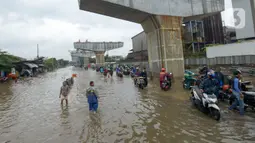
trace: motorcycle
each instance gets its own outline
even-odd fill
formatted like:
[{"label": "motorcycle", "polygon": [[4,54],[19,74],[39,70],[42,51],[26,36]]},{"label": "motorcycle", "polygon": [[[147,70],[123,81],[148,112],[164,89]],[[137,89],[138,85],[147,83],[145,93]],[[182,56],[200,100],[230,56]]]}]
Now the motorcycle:
[{"label": "motorcycle", "polygon": [[123,77],[123,73],[122,72],[118,72],[117,75],[117,76],[122,78]]},{"label": "motorcycle", "polygon": [[1,83],[8,81],[9,78],[7,77],[2,77],[1,79],[0,77],[0,82],[3,82]]},{"label": "motorcycle", "polygon": [[205,113],[210,114],[215,120],[219,121],[221,116],[220,111],[220,109],[217,104],[218,101],[216,95],[212,94],[210,94],[202,93],[200,89],[196,86],[194,86],[193,88],[192,86],[191,96],[191,100],[193,104],[194,105],[201,111]]},{"label": "motorcycle", "polygon": [[128,70],[126,70],[122,73],[125,75],[130,75],[130,71]]},{"label": "motorcycle", "polygon": [[130,76],[131,74],[131,78],[134,78],[135,77],[135,73],[131,72]]},{"label": "motorcycle", "polygon": [[110,70],[109,73],[112,78],[113,75],[113,70]]},{"label": "motorcycle", "polygon": [[161,89],[165,91],[169,90],[171,87],[172,83],[172,79],[170,78],[165,77],[164,82],[163,80]]},{"label": "motorcycle", "polygon": [[144,89],[146,87],[144,79],[144,77],[136,77],[138,78],[134,79],[135,81],[135,85],[141,89]]}]

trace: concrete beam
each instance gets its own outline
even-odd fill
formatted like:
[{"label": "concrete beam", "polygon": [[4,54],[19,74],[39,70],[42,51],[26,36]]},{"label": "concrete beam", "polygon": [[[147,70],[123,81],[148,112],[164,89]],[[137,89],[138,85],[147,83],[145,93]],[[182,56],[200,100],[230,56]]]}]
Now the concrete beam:
[{"label": "concrete beam", "polygon": [[101,52],[115,49],[120,48],[124,46],[124,43],[122,42],[74,42],[74,48],[77,49],[89,51]]},{"label": "concrete beam", "polygon": [[117,18],[134,22],[140,23],[144,20],[150,15],[164,15],[184,17],[189,17],[206,15],[212,13],[219,12],[224,10],[224,0],[79,0],[79,8],[82,10],[88,11],[108,16]]},{"label": "concrete beam", "polygon": [[83,52],[74,51],[70,52],[71,56],[74,57],[90,57],[95,56],[94,52],[88,52],[90,51],[84,52],[86,51]]}]

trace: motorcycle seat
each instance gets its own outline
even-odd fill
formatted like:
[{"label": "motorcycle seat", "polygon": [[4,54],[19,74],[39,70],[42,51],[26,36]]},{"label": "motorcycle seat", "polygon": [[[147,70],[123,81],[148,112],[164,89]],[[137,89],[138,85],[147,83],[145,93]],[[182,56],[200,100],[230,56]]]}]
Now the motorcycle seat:
[{"label": "motorcycle seat", "polygon": [[242,93],[249,96],[255,96],[255,92],[247,91]]},{"label": "motorcycle seat", "polygon": [[241,82],[243,84],[248,85],[246,84],[251,84],[251,81],[245,81]]},{"label": "motorcycle seat", "polygon": [[203,94],[198,86],[194,86],[193,88],[196,92],[201,99],[203,96]]}]

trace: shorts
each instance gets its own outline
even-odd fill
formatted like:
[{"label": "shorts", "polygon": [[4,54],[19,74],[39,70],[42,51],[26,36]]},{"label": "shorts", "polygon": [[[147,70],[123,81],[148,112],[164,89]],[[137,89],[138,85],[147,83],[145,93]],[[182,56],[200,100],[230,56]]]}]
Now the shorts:
[{"label": "shorts", "polygon": [[61,95],[61,100],[68,100],[68,96]]}]

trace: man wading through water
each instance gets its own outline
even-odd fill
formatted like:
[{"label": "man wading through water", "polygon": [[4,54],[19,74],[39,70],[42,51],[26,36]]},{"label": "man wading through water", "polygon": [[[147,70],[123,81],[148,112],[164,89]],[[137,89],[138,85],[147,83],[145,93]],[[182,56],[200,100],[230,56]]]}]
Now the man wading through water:
[{"label": "man wading through water", "polygon": [[96,113],[98,108],[98,100],[99,96],[98,98],[98,93],[94,86],[94,82],[92,81],[90,81],[90,87],[86,90],[86,94],[88,101],[89,107],[89,111]]},{"label": "man wading through water", "polygon": [[66,102],[66,106],[68,104],[68,100],[69,86],[68,87],[66,80],[65,82],[64,80],[63,85],[60,90],[60,93],[59,98],[61,98],[61,105],[63,105],[63,101],[65,100]]}]

